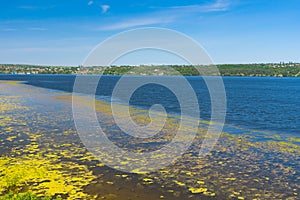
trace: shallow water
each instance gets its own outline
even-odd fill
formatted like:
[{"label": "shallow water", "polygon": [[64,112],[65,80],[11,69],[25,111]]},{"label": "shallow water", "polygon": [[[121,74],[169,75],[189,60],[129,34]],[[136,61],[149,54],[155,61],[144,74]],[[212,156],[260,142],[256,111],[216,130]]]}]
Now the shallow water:
[{"label": "shallow water", "polygon": [[[223,133],[218,143],[210,154],[204,158],[199,158],[197,154],[205,133],[205,122],[202,122],[202,126],[188,151],[180,158],[163,169],[148,174],[142,173],[136,174],[123,172],[107,167],[87,151],[77,135],[72,116],[71,93],[35,87],[15,82],[0,82],[1,120],[0,129],[1,169],[2,177],[8,178],[14,175],[12,171],[5,170],[8,166],[13,167],[19,166],[33,168],[27,161],[34,163],[46,163],[38,165],[37,172],[42,168],[49,176],[32,177],[28,175],[28,185],[21,181],[13,190],[22,191],[28,188],[42,195],[50,194],[72,199],[193,199],[293,199],[299,198],[299,157],[300,153],[299,140],[295,137],[287,137],[284,133],[279,135],[272,132],[255,131],[232,126],[226,128],[233,133]],[[167,124],[175,129],[167,129],[159,136],[143,140],[134,139],[124,136],[115,124],[109,111],[109,104],[99,100],[96,104],[97,115],[106,131],[107,136],[116,144],[125,149],[138,152],[154,150],[169,142],[173,137],[173,132],[176,128],[177,119],[174,115]],[[145,111],[140,109],[133,109],[135,120],[139,122],[145,119]],[[8,193],[7,183],[1,179],[0,183],[1,193]],[[49,183],[61,185],[58,189]],[[119,154],[111,157],[119,158]],[[72,188],[64,187],[69,184]],[[42,188],[38,186],[44,184]]]},{"label": "shallow water", "polygon": [[[227,104],[226,123],[229,127],[237,127],[237,132],[241,129],[253,131],[272,132],[280,135],[287,134],[294,135],[299,137],[300,123],[300,111],[300,78],[294,78],[258,77],[222,77],[223,79],[227,97]],[[147,109],[156,103],[163,105],[169,113],[180,114],[181,110],[177,100],[173,93],[169,90],[161,86],[153,84],[149,84],[140,88],[135,92],[130,101],[131,106]],[[70,92],[73,90],[74,81],[77,76],[71,75],[0,75],[0,80],[22,80],[31,85]],[[199,102],[200,114],[200,118],[206,120],[210,120],[211,114],[211,109],[209,93],[204,80],[200,77],[186,77],[196,93]],[[120,76],[103,76],[97,90],[97,99],[111,101],[112,92]],[[171,79],[174,84],[178,83],[176,77],[129,77],[128,80],[141,79],[147,81],[165,79]],[[120,94],[112,100],[122,104],[122,94]],[[224,129],[226,131],[234,133],[234,129]],[[87,93],[90,83],[86,83]]]}]

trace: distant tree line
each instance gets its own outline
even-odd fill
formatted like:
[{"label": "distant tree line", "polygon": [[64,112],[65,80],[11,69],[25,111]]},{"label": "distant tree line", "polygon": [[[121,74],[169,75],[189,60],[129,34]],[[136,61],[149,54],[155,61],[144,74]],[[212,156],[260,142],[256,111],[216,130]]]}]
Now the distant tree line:
[{"label": "distant tree line", "polygon": [[[219,71],[216,72],[212,66],[200,66],[178,65],[154,65],[126,66],[111,66],[107,67],[99,66],[86,67],[80,66],[75,67],[61,66],[43,66],[21,65],[0,64],[0,73],[3,74],[95,74],[118,75],[151,75],[164,76],[177,75],[192,76],[207,75],[214,76],[218,75],[225,76],[267,76],[290,77],[300,77],[300,63],[270,63],[268,64],[226,64],[216,65]],[[198,69],[200,69],[206,73],[203,74],[199,73]]]}]

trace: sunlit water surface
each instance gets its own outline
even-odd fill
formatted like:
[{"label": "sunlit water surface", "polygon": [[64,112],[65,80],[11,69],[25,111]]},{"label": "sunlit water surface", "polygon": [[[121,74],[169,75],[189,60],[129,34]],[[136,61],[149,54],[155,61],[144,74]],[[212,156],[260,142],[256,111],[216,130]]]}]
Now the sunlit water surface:
[{"label": "sunlit water surface", "polygon": [[[141,173],[137,174],[126,173],[106,167],[87,151],[77,135],[72,116],[71,93],[74,76],[1,76],[0,79],[14,79],[27,81],[22,83],[14,82],[0,82],[0,90],[1,112],[0,137],[1,155],[9,157],[3,157],[1,169],[2,176],[8,177],[10,171],[4,171],[5,163],[14,166],[18,163],[25,163],[26,159],[36,161],[43,160],[45,170],[51,171],[56,170],[62,173],[61,177],[39,177],[40,184],[47,179],[51,182],[41,187],[33,183],[29,186],[22,182],[13,189],[17,191],[28,188],[41,194],[61,195],[66,198],[117,199],[222,199],[297,199],[299,194],[299,121],[300,79],[286,78],[224,78],[228,104],[226,122],[223,134],[212,152],[206,158],[199,158],[197,154],[204,138],[207,125],[205,121],[201,121],[202,126],[189,150],[179,159],[164,169],[148,174]],[[172,92],[158,85],[148,85],[136,91],[130,103],[133,107],[134,119],[138,122],[147,120],[147,109],[152,105],[158,103],[163,105],[170,114],[166,129],[154,137],[142,140],[129,137],[121,131],[114,122],[110,112],[109,103],[112,90],[119,77],[104,77],[103,82],[99,86],[96,106],[97,114],[107,135],[116,145],[127,150],[138,152],[155,150],[160,148],[172,139],[178,125],[178,115],[180,111],[177,100]],[[195,77],[188,77],[189,81],[195,90],[200,102],[201,115],[198,119],[210,120],[209,94],[202,79]],[[60,188],[56,188],[57,193],[50,183],[59,181],[55,179],[61,179],[65,181]],[[6,182],[0,182],[1,193],[7,193],[9,189]],[[69,170],[70,166],[78,166],[76,174]],[[122,104],[122,94],[113,102]],[[74,185],[73,188],[64,188],[63,185]],[[28,177],[29,180],[36,180],[38,177]],[[117,159],[120,155],[111,155]]]}]

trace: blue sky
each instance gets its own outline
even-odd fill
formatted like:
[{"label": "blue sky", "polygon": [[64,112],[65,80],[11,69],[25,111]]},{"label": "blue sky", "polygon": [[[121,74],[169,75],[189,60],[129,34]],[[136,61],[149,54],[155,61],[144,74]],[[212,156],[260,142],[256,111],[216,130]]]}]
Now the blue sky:
[{"label": "blue sky", "polygon": [[[300,44],[300,0],[191,0],[187,1],[155,0],[145,0],[141,1],[127,0],[119,1],[109,0],[11,0],[11,1],[1,1],[0,12],[0,63],[14,63],[54,65],[80,65],[91,50],[98,44],[107,38],[123,31],[141,27],[160,27],[172,29],[183,33],[193,38],[205,48],[215,63],[237,63],[276,62],[285,61],[300,62],[299,48]],[[171,55],[145,52],[144,57],[140,54],[127,56],[129,58],[120,59],[120,64],[181,63],[178,59]]]}]

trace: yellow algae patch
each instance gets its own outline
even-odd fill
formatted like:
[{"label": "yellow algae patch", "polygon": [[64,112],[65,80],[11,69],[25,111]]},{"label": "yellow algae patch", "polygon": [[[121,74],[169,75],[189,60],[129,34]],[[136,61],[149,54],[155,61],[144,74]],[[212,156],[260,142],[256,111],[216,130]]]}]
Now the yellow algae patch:
[{"label": "yellow algae patch", "polygon": [[225,178],[225,180],[235,181],[237,179],[235,178]]},{"label": "yellow algae patch", "polygon": [[164,173],[169,173],[171,171],[164,169],[160,170],[159,171],[159,172]]},{"label": "yellow algae patch", "polygon": [[152,184],[153,183],[153,179],[149,178],[143,178],[143,181],[147,183],[148,184]]},{"label": "yellow algae patch", "polygon": [[167,156],[164,154],[155,154],[157,155],[152,155],[151,158],[163,158]]},{"label": "yellow algae patch", "polygon": [[289,141],[296,142],[300,143],[300,138],[291,137],[290,139],[289,137]]},{"label": "yellow algae patch", "polygon": [[189,191],[194,194],[206,192],[208,189],[206,188],[197,188],[191,187],[190,186]]},{"label": "yellow algae patch", "polygon": [[[61,194],[67,194],[71,200],[73,195],[71,191],[81,191],[83,186],[89,185],[89,182],[95,178],[92,174],[86,171],[82,173],[73,173],[62,169],[68,169],[68,164],[52,164],[49,160],[42,158],[38,158],[34,157],[30,159],[22,158],[14,158],[2,157],[0,160],[0,194],[2,194],[10,191],[17,192],[23,190],[27,188],[35,193],[43,196]],[[80,168],[80,165],[76,165],[75,163],[72,163],[73,168]],[[62,170],[56,170],[61,168]],[[76,196],[78,194],[75,192]]]},{"label": "yellow algae patch", "polygon": [[140,169],[135,169],[130,172],[138,174],[144,174],[144,175],[149,173],[144,171],[143,171]]},{"label": "yellow algae patch", "polygon": [[197,181],[198,184],[203,185],[206,183],[203,181]]},{"label": "yellow algae patch", "polygon": [[6,140],[11,142],[12,141],[17,138],[16,136],[12,136],[7,138],[6,139]]},{"label": "yellow algae patch", "polygon": [[[214,197],[217,195],[213,192],[210,193],[208,193],[209,196]],[[205,193],[204,192],[204,194],[205,194]]]},{"label": "yellow algae patch", "polygon": [[186,175],[192,176],[192,172],[186,172]]},{"label": "yellow algae patch", "polygon": [[185,185],[185,183],[175,180],[173,180],[173,182],[182,187],[186,186]]},{"label": "yellow algae patch", "polygon": [[10,84],[14,84],[12,85],[16,84],[20,84],[22,82],[18,81],[1,81],[1,83]]},{"label": "yellow algae patch", "polygon": [[99,167],[102,167],[106,165],[102,163],[100,163],[96,165]]},{"label": "yellow algae patch", "polygon": [[69,144],[63,144],[60,146],[65,147],[71,147],[73,145]]},{"label": "yellow algae patch", "polygon": [[80,160],[84,161],[88,161],[95,160],[97,159],[92,155],[90,154],[86,154],[86,156],[81,157]]},{"label": "yellow algae patch", "polygon": [[192,176],[192,172],[185,170],[181,170],[181,173],[183,173],[187,175]]},{"label": "yellow algae patch", "polygon": [[47,194],[52,196],[56,194],[68,194],[71,190],[72,192],[73,186],[71,185],[67,185],[64,180],[59,180],[57,181],[53,181],[40,183],[38,187],[35,188],[41,191],[43,191]]},{"label": "yellow algae patch", "polygon": [[[21,151],[25,154],[21,157],[0,157],[0,196],[12,192],[17,193],[21,191],[30,191],[38,196],[43,197],[41,196],[65,195],[69,199],[83,199],[89,195],[82,193],[83,188],[91,183],[96,177],[88,169],[85,165],[81,165],[73,162],[57,162],[60,158],[59,154],[49,147],[46,153],[39,149],[39,145],[34,141],[27,145]],[[13,150],[12,153],[18,154],[19,150]],[[90,158],[91,154],[82,154],[83,157],[85,155]],[[63,153],[69,153],[65,150],[60,152]]]},{"label": "yellow algae patch", "polygon": [[127,178],[129,176],[126,174],[121,174],[123,175],[117,174],[114,176],[118,177]]}]

